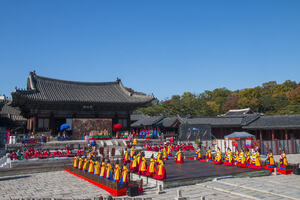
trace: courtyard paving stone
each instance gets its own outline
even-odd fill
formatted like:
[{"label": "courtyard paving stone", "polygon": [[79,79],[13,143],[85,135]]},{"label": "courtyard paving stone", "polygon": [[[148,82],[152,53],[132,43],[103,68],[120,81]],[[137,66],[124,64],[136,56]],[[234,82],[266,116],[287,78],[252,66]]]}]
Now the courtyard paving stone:
[{"label": "courtyard paving stone", "polygon": [[[285,199],[300,199],[300,176],[294,175],[280,175],[276,176],[269,176],[250,178],[230,178],[217,181],[212,181],[199,184],[167,189],[161,194],[157,194],[157,187],[145,187],[143,195],[139,196],[140,198],[165,199],[175,199],[178,190],[181,190],[183,197],[187,197],[190,199],[200,199],[201,197],[205,197],[205,199],[241,199],[245,200],[252,199],[266,199],[270,200]],[[105,197],[110,196],[107,192],[85,181],[63,171],[57,171],[53,172],[50,172],[31,174],[27,176],[19,177],[12,177],[9,179],[5,179],[8,177],[0,177],[0,199],[22,199],[34,198],[38,199],[47,198],[74,199],[94,199],[94,197],[104,196]]]}]

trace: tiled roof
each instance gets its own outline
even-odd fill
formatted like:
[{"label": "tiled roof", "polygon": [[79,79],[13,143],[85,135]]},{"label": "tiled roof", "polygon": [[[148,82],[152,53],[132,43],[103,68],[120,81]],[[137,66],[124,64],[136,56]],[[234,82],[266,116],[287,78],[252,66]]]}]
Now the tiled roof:
[{"label": "tiled roof", "polygon": [[154,125],[159,122],[165,117],[161,116],[152,116],[150,117],[148,116],[131,124],[131,127],[137,127],[150,126]]},{"label": "tiled roof", "polygon": [[17,107],[12,107],[11,105],[11,101],[10,101],[6,103],[5,103],[0,112],[0,115],[20,115],[21,113],[20,109]]},{"label": "tiled roof", "polygon": [[261,116],[257,119],[251,123],[245,126],[243,126],[243,128],[248,129],[287,129],[300,128],[300,115],[276,115],[274,116]]},{"label": "tiled roof", "polygon": [[79,102],[102,103],[119,103],[140,104],[144,104],[152,101],[154,98],[153,96],[149,96],[142,93],[135,92],[131,89],[125,88],[122,83],[118,78],[116,82],[81,82],[67,81],[49,78],[36,75],[34,72],[31,72],[28,81],[27,86],[28,84],[27,90],[17,90],[12,93],[13,98],[18,97],[24,98],[35,101],[60,102]]},{"label": "tiled roof", "polygon": [[142,114],[131,114],[130,116],[130,120],[133,122],[140,120],[149,116]]},{"label": "tiled roof", "polygon": [[156,124],[159,126],[161,126],[167,128],[172,127],[179,119],[176,117],[167,117],[165,118]]},{"label": "tiled roof", "polygon": [[195,125],[197,124],[210,125],[213,127],[217,127],[236,126],[240,126],[242,125],[243,117],[196,117],[198,118],[193,118],[187,119],[187,123],[190,124]]},{"label": "tiled roof", "polygon": [[4,101],[0,100],[0,112],[5,103]]}]

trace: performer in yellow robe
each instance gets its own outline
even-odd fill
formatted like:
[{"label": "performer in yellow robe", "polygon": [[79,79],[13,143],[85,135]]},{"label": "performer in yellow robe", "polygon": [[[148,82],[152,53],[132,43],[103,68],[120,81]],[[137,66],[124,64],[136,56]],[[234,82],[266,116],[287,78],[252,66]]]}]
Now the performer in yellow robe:
[{"label": "performer in yellow robe", "polygon": [[136,155],[137,165],[139,166],[141,162],[141,156],[140,152]]},{"label": "performer in yellow robe", "polygon": [[133,160],[131,162],[130,167],[130,171],[133,172],[137,172],[138,170],[138,168],[136,156],[134,156]]},{"label": "performer in yellow robe", "polygon": [[199,147],[196,152],[196,158],[197,160],[201,160],[202,158],[201,150]]},{"label": "performer in yellow robe", "polygon": [[145,175],[146,173],[147,167],[146,160],[143,156],[142,159],[140,166],[139,164],[139,169],[138,174],[141,175]]},{"label": "performer in yellow robe", "polygon": [[89,165],[89,169],[88,171],[91,175],[94,171],[94,161],[92,160],[90,160]]},{"label": "performer in yellow robe", "polygon": [[83,169],[83,171],[86,172],[88,171],[88,167],[89,161],[86,157],[84,160]]},{"label": "performer in yellow robe", "polygon": [[80,170],[82,170],[83,166],[83,158],[80,157],[79,159],[78,168]]},{"label": "performer in yellow robe", "polygon": [[108,162],[106,165],[106,173],[105,178],[108,179],[112,180],[113,179],[112,174],[112,167],[109,161]]},{"label": "performer in yellow robe", "polygon": [[216,154],[214,163],[217,164],[221,164],[222,162],[222,155],[220,150],[218,147]]},{"label": "performer in yellow robe", "polygon": [[100,176],[101,178],[105,178],[106,172],[106,163],[104,161],[101,163],[101,167]]},{"label": "performer in yellow robe", "polygon": [[176,163],[183,163],[184,161],[183,156],[181,150],[179,150],[176,154]]},{"label": "performer in yellow robe", "polygon": [[89,152],[88,157],[88,158],[90,161],[93,155],[93,152]]},{"label": "performer in yellow robe", "polygon": [[120,172],[121,169],[118,163],[118,161],[116,165],[115,163],[114,176],[114,177],[113,181],[118,183],[120,181],[121,175],[121,170]]},{"label": "performer in yellow robe", "polygon": [[249,166],[251,161],[251,159],[250,154],[249,149],[246,154],[246,165]]},{"label": "performer in yellow robe", "polygon": [[130,160],[133,160],[134,154],[134,147],[132,147],[130,153]]},{"label": "performer in yellow robe", "polygon": [[166,171],[164,166],[164,162],[163,160],[159,160],[158,164],[158,168],[155,175],[154,176],[155,179],[162,180],[166,178]]},{"label": "performer in yellow robe", "polygon": [[148,166],[146,175],[150,177],[152,177],[155,173],[156,169],[155,168],[155,160],[153,158],[153,154],[150,160],[150,162]]},{"label": "performer in yellow robe", "polygon": [[163,160],[168,160],[168,158],[167,153],[165,147],[163,150]]},{"label": "performer in yellow robe", "polygon": [[255,168],[255,162],[256,156],[256,152],[252,152],[251,157],[251,162],[249,166],[251,168]]},{"label": "performer in yellow robe", "polygon": [[161,160],[161,152],[158,152],[156,158],[157,161]]},{"label": "performer in yellow robe", "polygon": [[257,151],[256,150],[255,157],[255,167],[256,169],[260,169],[261,167],[261,162],[260,153]]},{"label": "performer in yellow robe", "polygon": [[94,167],[94,175],[99,176],[100,172],[100,162],[98,161],[96,161]]},{"label": "performer in yellow robe", "polygon": [[133,146],[136,146],[137,144],[137,139],[135,137],[133,140]]},{"label": "performer in yellow robe", "polygon": [[210,160],[211,162],[212,158],[210,147],[209,147],[206,153],[206,158],[209,162]]},{"label": "performer in yellow robe", "polygon": [[74,168],[78,168],[78,157],[76,155],[74,158],[73,166]]},{"label": "performer in yellow robe", "polygon": [[273,156],[272,150],[269,150],[269,154],[268,152],[266,162],[268,168],[275,168],[276,167],[275,162]]},{"label": "performer in yellow robe", "polygon": [[123,164],[125,164],[130,162],[129,154],[127,150],[127,147],[124,152]]},{"label": "performer in yellow robe", "polygon": [[126,165],[124,165],[122,171],[122,175],[121,179],[119,183],[122,184],[128,184],[129,180],[129,171]]},{"label": "performer in yellow robe", "polygon": [[237,148],[234,155],[234,159],[236,166],[238,164],[239,158],[239,152]]},{"label": "performer in yellow robe", "polygon": [[241,167],[246,167],[246,159],[245,155],[243,151],[240,152],[239,162],[238,166]]},{"label": "performer in yellow robe", "polygon": [[228,165],[232,166],[234,163],[233,156],[231,150],[229,149],[227,153],[228,159],[226,166],[227,165]]},{"label": "performer in yellow robe", "polygon": [[172,156],[171,147],[172,146],[168,145],[167,150],[167,156],[170,157]]},{"label": "performer in yellow robe", "polygon": [[282,151],[280,158],[279,165],[279,169],[286,170],[288,165],[287,157],[285,153],[285,151]]}]

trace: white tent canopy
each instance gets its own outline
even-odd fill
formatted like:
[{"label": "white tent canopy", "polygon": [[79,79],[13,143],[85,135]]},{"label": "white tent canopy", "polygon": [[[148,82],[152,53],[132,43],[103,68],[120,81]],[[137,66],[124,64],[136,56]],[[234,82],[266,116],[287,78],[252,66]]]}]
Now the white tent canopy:
[{"label": "white tent canopy", "polygon": [[255,137],[255,136],[247,132],[234,132],[230,134],[225,136],[224,138],[226,139],[231,138],[242,138]]}]

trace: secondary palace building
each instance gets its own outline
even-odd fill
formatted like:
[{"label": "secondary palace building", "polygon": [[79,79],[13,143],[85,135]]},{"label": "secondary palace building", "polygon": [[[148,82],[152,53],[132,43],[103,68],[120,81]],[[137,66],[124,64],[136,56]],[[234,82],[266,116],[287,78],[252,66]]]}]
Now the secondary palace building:
[{"label": "secondary palace building", "polygon": [[82,136],[82,132],[87,132],[93,130],[100,131],[104,129],[111,131],[113,125],[119,123],[126,129],[130,128],[130,114],[138,107],[148,105],[155,98],[151,95],[147,95],[143,93],[137,92],[129,88],[124,87],[120,79],[113,82],[80,82],[60,80],[46,77],[39,76],[34,72],[30,72],[27,82],[27,90],[16,89],[12,94],[12,105],[20,108],[22,115],[28,119],[27,125],[27,129],[35,133],[42,131],[46,131],[50,132],[54,135],[59,132],[59,128],[62,124],[67,123],[73,127],[73,137],[78,138]]}]

